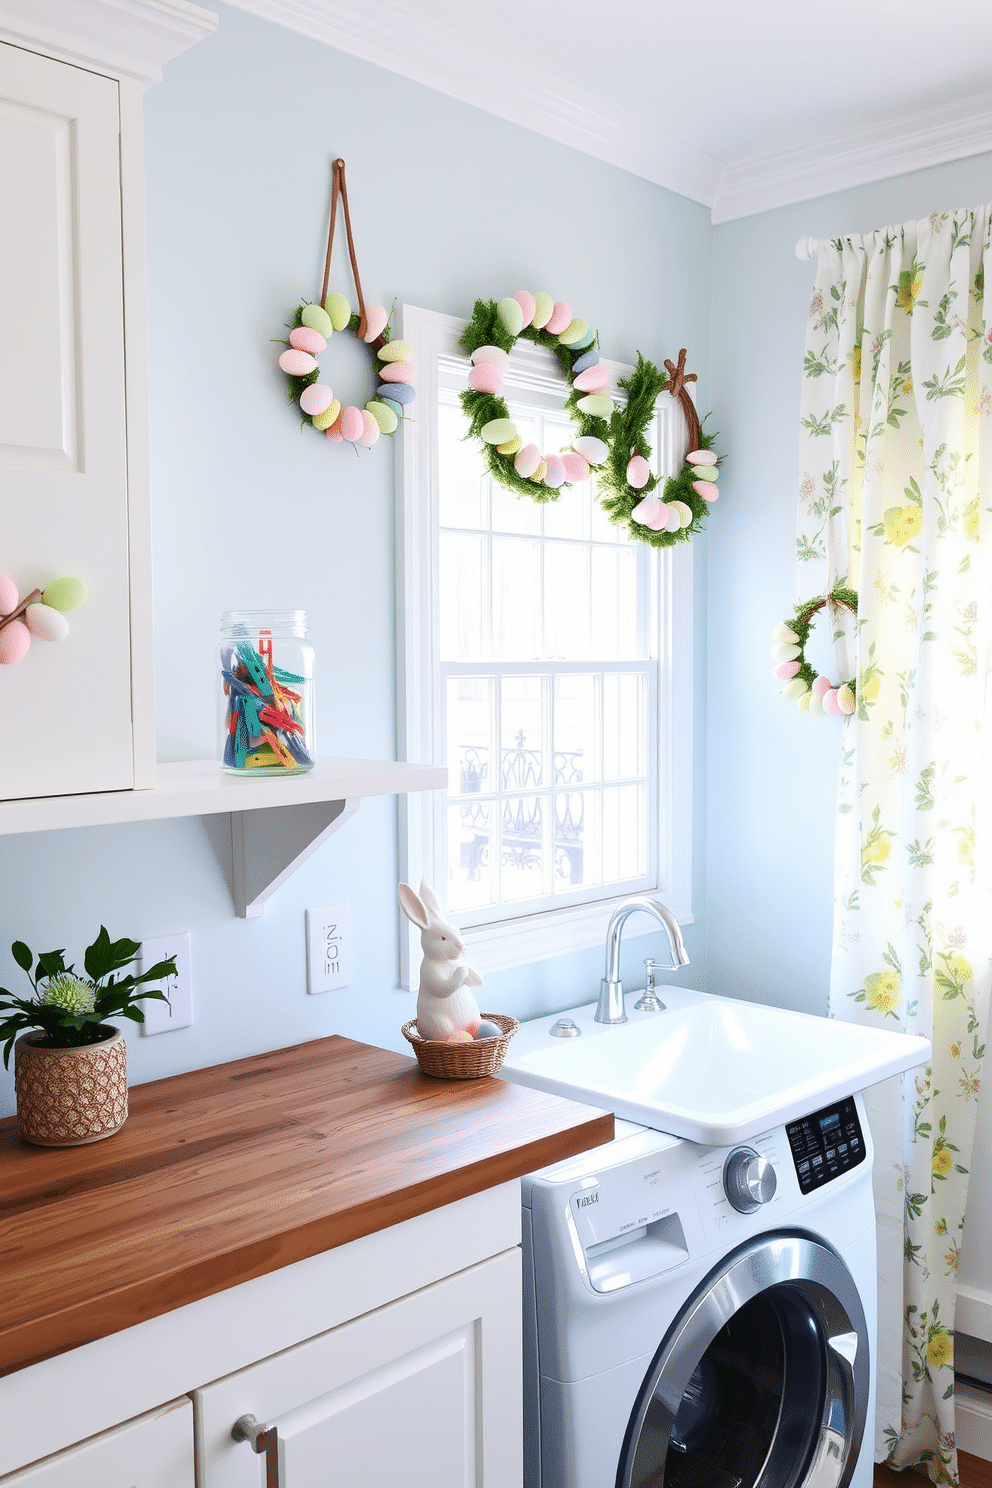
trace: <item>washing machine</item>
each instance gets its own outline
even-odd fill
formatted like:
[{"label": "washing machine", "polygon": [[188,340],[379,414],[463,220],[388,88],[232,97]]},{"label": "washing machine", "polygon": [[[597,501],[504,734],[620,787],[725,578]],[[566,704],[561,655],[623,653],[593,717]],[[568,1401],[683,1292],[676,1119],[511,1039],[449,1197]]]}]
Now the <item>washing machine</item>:
[{"label": "washing machine", "polygon": [[871,1140],[861,1098],[855,1094],[734,1148],[708,1147],[619,1120],[615,1141],[523,1179],[525,1488],[869,1488],[872,1481],[877,1281]]}]

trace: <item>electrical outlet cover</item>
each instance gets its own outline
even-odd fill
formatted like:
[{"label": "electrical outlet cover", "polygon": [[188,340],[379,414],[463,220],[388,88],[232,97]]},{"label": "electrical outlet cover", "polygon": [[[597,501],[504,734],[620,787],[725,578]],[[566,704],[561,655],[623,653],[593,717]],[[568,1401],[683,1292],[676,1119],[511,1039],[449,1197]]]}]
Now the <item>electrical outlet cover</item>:
[{"label": "electrical outlet cover", "polygon": [[160,985],[170,1000],[169,1004],[153,999],[143,999],[140,1005],[145,1015],[145,1021],[139,1025],[141,1034],[145,1036],[168,1032],[191,1026],[193,1022],[192,1005],[190,937],[189,931],[143,940],[139,956],[139,967],[142,972],[163,960],[175,955],[177,972]]},{"label": "electrical outlet cover", "polygon": [[350,982],[350,913],[348,903],[339,903],[306,910],[307,948],[307,987],[311,995],[347,987]]}]

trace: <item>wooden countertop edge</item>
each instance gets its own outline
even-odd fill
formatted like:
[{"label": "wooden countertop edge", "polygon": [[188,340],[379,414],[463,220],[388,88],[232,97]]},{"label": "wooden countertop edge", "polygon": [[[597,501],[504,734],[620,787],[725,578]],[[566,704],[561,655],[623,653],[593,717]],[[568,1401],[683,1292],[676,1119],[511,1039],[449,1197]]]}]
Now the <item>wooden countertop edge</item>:
[{"label": "wooden countertop edge", "polygon": [[294,1263],[364,1237],[449,1203],[499,1185],[613,1139],[614,1116],[605,1110],[576,1125],[457,1169],[450,1176],[453,1192],[438,1199],[439,1181],[436,1176],[281,1232],[276,1227],[270,1236],[165,1272],[143,1276],[130,1283],[62,1307],[48,1315],[26,1319],[0,1331],[0,1378],[6,1375]]}]

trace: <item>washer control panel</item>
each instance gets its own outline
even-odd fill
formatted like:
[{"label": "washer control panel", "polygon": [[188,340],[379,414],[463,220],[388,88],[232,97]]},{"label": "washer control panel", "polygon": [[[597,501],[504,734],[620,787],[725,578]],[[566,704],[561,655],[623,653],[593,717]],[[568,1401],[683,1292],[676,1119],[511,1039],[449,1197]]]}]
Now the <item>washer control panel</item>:
[{"label": "washer control panel", "polygon": [[853,1096],[787,1125],[786,1129],[801,1191],[806,1195],[866,1160],[866,1147]]}]

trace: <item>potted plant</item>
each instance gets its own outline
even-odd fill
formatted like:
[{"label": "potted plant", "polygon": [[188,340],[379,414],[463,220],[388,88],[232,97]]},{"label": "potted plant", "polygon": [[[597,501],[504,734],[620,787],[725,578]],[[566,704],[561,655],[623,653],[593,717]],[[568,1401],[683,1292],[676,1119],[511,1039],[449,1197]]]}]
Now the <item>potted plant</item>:
[{"label": "potted plant", "polygon": [[84,977],[64,962],[64,949],[40,953],[32,975],[33,952],[21,940],[12,944],[12,955],[33,985],[34,996],[21,998],[0,987],[0,1038],[5,1068],[14,1049],[18,1127],[24,1139],[38,1146],[61,1147],[83,1145],[111,1136],[123,1126],[128,1114],[126,1046],[122,1033],[106,1020],[122,1016],[139,1023],[145,1021],[139,999],[152,998],[168,1002],[166,993],[146,986],[176,973],[175,958],[166,959],[140,974],[117,975],[136,960],[141,945],[126,938],[112,942],[104,926],[84,954]]}]

